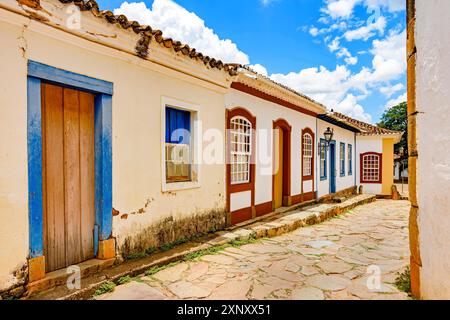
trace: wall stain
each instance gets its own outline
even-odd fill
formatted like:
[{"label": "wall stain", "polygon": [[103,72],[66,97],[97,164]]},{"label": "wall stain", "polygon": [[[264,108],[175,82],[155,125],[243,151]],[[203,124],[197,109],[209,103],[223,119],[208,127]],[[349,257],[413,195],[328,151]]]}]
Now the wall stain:
[{"label": "wall stain", "polygon": [[126,237],[119,249],[119,253],[123,256],[127,256],[135,253],[142,252],[149,248],[157,248],[175,242],[180,239],[187,238],[195,238],[216,231],[225,229],[226,225],[226,220],[227,214],[225,208],[218,208],[193,214],[188,217],[180,219],[176,219],[172,216],[168,217],[157,222],[148,227],[143,228]]}]

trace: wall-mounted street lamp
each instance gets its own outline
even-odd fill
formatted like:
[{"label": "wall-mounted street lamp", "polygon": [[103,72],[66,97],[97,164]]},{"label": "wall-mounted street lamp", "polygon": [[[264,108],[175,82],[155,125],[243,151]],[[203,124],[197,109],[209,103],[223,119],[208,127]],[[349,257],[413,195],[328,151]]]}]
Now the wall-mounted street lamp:
[{"label": "wall-mounted street lamp", "polygon": [[330,144],[333,138],[334,132],[334,130],[329,127],[328,127],[326,131],[324,133],[324,138],[325,142],[319,142],[319,153],[322,149],[320,148],[325,148],[325,151],[328,151]]},{"label": "wall-mounted street lamp", "polygon": [[328,127],[324,134],[325,139],[327,147],[329,147],[330,144],[334,134],[334,130],[329,127]]}]

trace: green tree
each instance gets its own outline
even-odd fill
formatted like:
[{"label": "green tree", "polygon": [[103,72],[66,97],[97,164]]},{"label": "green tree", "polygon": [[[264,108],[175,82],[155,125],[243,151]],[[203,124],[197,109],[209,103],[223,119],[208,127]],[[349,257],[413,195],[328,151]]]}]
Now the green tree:
[{"label": "green tree", "polygon": [[398,154],[400,147],[404,147],[404,155],[407,156],[408,154],[407,129],[408,125],[407,112],[407,105],[406,101],[392,107],[388,110],[384,112],[378,125],[383,128],[403,132],[402,140],[395,146],[395,153]]}]

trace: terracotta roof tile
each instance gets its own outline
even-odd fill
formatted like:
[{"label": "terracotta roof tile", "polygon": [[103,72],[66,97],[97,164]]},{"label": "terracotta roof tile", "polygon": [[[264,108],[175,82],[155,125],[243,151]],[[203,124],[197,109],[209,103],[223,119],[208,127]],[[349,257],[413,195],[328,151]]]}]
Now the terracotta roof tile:
[{"label": "terracotta roof tile", "polygon": [[123,14],[117,15],[108,10],[100,10],[97,2],[93,0],[58,0],[64,4],[73,4],[78,6],[83,11],[90,11],[94,16],[105,19],[109,23],[118,25],[124,29],[132,28],[135,33],[143,36],[136,46],[137,54],[144,59],[148,54],[148,47],[152,38],[158,43],[167,48],[181,53],[185,56],[192,59],[201,61],[207,66],[221,70],[223,70],[233,76],[237,75],[237,70],[238,68],[236,64],[226,64],[219,60],[215,59],[196,51],[196,49],[190,47],[186,44],[184,44],[171,38],[165,38],[161,30],[153,29],[147,25],[142,25],[136,21],[129,21],[127,17]]},{"label": "terracotta roof tile", "polygon": [[401,132],[382,128],[381,127],[366,123],[359,120],[354,119],[341,113],[337,112],[331,112],[328,116],[353,127],[358,129],[361,135],[397,135],[402,134]]},{"label": "terracotta roof tile", "polygon": [[280,87],[285,89],[305,99],[326,109],[328,109],[324,105],[306,95],[299,92],[285,85],[275,81],[268,77],[257,72],[250,67],[245,65],[233,64],[232,63],[233,69],[234,67],[237,73],[240,67],[241,68],[249,71],[268,81],[269,81]]}]

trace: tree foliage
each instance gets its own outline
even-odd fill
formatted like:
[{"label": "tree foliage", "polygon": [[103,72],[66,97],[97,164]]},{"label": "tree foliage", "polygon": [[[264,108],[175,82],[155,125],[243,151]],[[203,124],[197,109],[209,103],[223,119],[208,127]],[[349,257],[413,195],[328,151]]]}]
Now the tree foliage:
[{"label": "tree foliage", "polygon": [[407,102],[403,102],[395,106],[384,112],[378,125],[383,128],[403,132],[402,140],[395,147],[395,153],[398,153],[400,147],[403,147],[405,156],[408,155],[407,130],[408,126],[407,109]]}]

